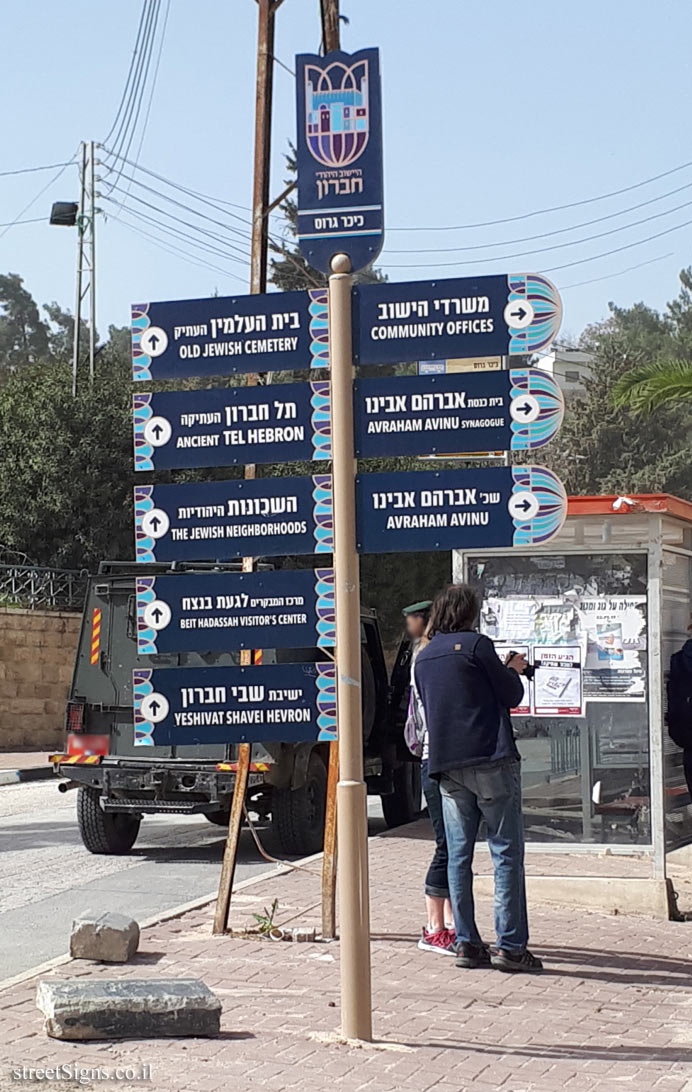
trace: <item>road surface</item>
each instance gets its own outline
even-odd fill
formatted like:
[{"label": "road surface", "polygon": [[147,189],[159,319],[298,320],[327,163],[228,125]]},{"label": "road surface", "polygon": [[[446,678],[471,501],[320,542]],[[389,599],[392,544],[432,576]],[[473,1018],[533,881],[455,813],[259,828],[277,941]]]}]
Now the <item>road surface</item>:
[{"label": "road surface", "polygon": [[[75,818],[76,792],[58,793],[57,784],[50,781],[0,787],[0,981],[66,953],[72,919],[83,910],[104,909],[123,912],[141,921],[160,912],[217,890],[225,830],[208,823],[203,817],[145,816],[136,845],[127,857],[94,856],[86,851],[81,842]],[[259,854],[248,831],[243,831],[235,882],[273,868]],[[372,832],[383,829],[379,798],[369,799]],[[267,849],[276,853],[268,839]]]}]

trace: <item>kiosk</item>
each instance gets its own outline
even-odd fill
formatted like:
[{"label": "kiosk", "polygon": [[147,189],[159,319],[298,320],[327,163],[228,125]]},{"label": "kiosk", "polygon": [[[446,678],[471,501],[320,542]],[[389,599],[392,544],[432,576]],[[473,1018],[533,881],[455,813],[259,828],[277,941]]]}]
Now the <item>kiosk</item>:
[{"label": "kiosk", "polygon": [[[563,898],[578,904],[667,914],[670,886],[666,879],[678,854],[668,854],[692,843],[692,807],[682,768],[682,753],[669,739],[665,725],[665,682],[671,655],[686,639],[691,606],[692,560],[692,503],[666,494],[571,497],[565,527],[545,548],[454,551],[453,579],[472,583],[482,595],[481,630],[494,639],[499,651],[527,651],[537,671],[514,718],[521,758],[530,888],[565,879]],[[552,876],[532,876],[531,848],[550,856]]]}]

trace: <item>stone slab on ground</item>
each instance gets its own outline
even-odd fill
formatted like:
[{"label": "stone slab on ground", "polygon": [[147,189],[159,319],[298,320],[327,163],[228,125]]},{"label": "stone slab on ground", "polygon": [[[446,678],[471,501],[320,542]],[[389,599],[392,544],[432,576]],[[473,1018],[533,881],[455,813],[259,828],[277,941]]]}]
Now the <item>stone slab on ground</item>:
[{"label": "stone slab on ground", "polygon": [[121,963],[127,962],[137,951],[140,935],[139,925],[135,920],[123,914],[108,912],[89,912],[82,914],[74,920],[70,937],[70,955],[74,958]]},{"label": "stone slab on ground", "polygon": [[222,1003],[200,979],[98,979],[47,979],[39,981],[36,997],[36,1005],[45,1017],[44,1029],[51,1038],[67,1040],[98,1040],[169,1037],[211,1037],[219,1035]]}]

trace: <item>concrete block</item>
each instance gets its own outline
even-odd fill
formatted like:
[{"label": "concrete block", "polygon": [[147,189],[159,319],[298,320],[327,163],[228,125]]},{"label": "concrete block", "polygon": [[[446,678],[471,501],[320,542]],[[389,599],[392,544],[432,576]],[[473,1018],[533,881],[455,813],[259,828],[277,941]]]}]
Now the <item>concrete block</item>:
[{"label": "concrete block", "polygon": [[52,1038],[78,1041],[182,1036],[191,1037],[211,1037],[219,1034],[220,1026],[221,1002],[200,979],[82,979],[71,980],[47,979],[38,983],[36,1002],[44,1017],[44,1030]]},{"label": "concrete block", "polygon": [[78,958],[121,963],[127,962],[137,951],[140,934],[139,926],[135,920],[123,914],[106,912],[85,912],[73,921],[70,939],[70,955],[74,958]]}]

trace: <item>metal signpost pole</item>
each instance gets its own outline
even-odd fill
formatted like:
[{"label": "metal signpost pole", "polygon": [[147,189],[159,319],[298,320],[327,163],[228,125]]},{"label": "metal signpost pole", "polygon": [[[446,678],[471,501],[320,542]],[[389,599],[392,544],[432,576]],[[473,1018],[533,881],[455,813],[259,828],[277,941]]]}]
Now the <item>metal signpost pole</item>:
[{"label": "metal signpost pole", "polygon": [[366,788],[363,778],[363,741],[362,737],[359,564],[356,549],[353,411],[352,323],[350,259],[342,253],[332,258],[329,282],[329,337],[331,370],[335,595],[336,611],[336,662],[339,739],[339,780],[337,790],[337,815],[340,880],[339,887],[342,1033],[346,1038],[370,1041],[372,1036]]},{"label": "metal signpost pole", "polygon": [[[275,13],[283,0],[258,0],[258,25],[252,219],[250,269],[250,293],[266,292],[267,275],[268,209],[269,197]],[[227,926],[240,832],[251,761],[251,744],[239,744],[237,748],[236,777],[213,926],[214,934],[223,933]],[[253,481],[256,476],[256,464],[247,464],[244,469],[244,479]],[[240,656],[241,666],[249,666],[252,662],[252,651],[242,650]],[[252,572],[254,568],[254,557],[243,557],[242,572]],[[246,385],[257,385],[257,374],[248,374]]]}]

